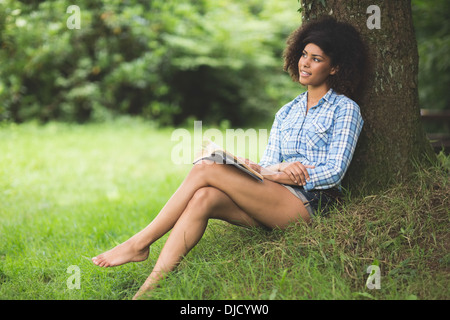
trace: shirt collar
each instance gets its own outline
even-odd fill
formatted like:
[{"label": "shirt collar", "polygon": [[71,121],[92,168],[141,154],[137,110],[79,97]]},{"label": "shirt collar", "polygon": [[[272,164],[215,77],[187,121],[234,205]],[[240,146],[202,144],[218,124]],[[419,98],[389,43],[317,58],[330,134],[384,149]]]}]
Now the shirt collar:
[{"label": "shirt collar", "polygon": [[[326,94],[320,99],[317,105],[318,106],[319,106],[326,102],[330,104],[332,104],[336,98],[337,95],[335,91],[331,88],[330,88]],[[303,100],[304,106],[306,109],[307,93],[306,91],[303,96]]]},{"label": "shirt collar", "polygon": [[333,103],[336,98],[336,94],[334,90],[331,88],[330,87],[329,91],[321,98],[331,104]]}]

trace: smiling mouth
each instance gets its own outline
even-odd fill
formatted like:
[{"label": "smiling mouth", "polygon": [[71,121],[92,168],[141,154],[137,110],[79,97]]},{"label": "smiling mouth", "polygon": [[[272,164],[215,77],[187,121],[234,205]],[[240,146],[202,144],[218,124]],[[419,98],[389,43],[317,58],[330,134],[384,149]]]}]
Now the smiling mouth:
[{"label": "smiling mouth", "polygon": [[307,72],[302,70],[300,73],[301,76],[310,76],[311,74],[312,73],[307,73]]}]

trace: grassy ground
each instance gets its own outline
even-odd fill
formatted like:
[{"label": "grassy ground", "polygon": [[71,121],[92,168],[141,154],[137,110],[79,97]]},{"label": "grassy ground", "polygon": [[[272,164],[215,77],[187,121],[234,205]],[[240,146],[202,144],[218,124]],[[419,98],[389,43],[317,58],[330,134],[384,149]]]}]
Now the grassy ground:
[{"label": "grassy ground", "polygon": [[[130,299],[148,275],[164,242],[164,238],[154,244],[146,262],[105,269],[94,266],[89,258],[122,242],[147,225],[178,186],[189,169],[189,165],[174,166],[171,162],[171,130],[158,130],[138,121],[125,120],[117,123],[82,126],[52,124],[42,127],[34,125],[3,125],[0,129],[0,299]],[[351,199],[331,216],[317,219],[310,225],[299,223],[284,231],[267,232],[259,229],[242,229],[217,221],[211,222],[204,237],[175,272],[165,279],[150,298],[159,299],[448,299],[450,258],[448,237],[450,198],[449,175],[442,166],[419,171],[411,183],[393,187],[382,194]],[[380,269],[380,290],[366,288],[367,268],[376,263]],[[440,157],[448,168],[449,157]]]}]

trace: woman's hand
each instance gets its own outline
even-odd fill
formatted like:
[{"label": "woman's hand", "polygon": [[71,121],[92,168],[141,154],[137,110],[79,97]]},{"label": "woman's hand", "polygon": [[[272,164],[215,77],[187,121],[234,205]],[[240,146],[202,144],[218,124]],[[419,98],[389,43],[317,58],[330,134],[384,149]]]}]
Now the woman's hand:
[{"label": "woman's hand", "polygon": [[241,157],[237,157],[246,164],[252,169],[259,173],[261,173],[262,167],[258,164],[250,160]]},{"label": "woman's hand", "polygon": [[306,181],[309,181],[309,175],[306,168],[315,168],[315,166],[308,165],[304,165],[299,162],[284,162],[277,165],[275,170],[275,165],[268,168],[264,168],[250,160],[240,157],[237,157],[241,160],[254,170],[262,175],[269,180],[271,180],[279,183],[290,184],[294,184],[302,186],[306,185]]},{"label": "woman's hand", "polygon": [[298,162],[291,162],[293,163],[286,162],[280,163],[279,166],[278,171],[286,173],[289,178],[296,184],[302,186],[306,185],[306,181],[309,181],[310,178],[307,169],[308,168],[312,169],[316,167],[315,166],[305,165],[297,161]]}]

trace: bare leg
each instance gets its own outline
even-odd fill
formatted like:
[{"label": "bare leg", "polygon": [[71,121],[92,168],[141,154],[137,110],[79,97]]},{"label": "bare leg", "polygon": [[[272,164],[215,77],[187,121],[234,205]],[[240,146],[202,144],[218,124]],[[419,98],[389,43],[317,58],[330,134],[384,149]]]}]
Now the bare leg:
[{"label": "bare leg", "polygon": [[[138,292],[138,296],[155,285],[159,279],[172,270],[200,239],[205,229],[209,218],[222,219],[233,223],[247,225],[263,225],[270,228],[277,227],[283,227],[294,221],[302,219],[309,222],[309,216],[303,204],[285,188],[271,181],[257,182],[231,166],[212,164],[195,165],[191,172],[154,221],[143,230],[124,243],[109,251],[93,259],[94,263],[100,266],[112,266],[147,258],[148,252],[148,246],[175,226],[166,243],[151,274]],[[205,201],[205,197],[197,194],[201,189],[212,189],[216,189],[226,195],[224,202],[216,201]],[[228,210],[211,210],[222,206]],[[234,211],[229,207],[231,202],[235,205]],[[208,199],[215,198],[209,195]]]},{"label": "bare leg", "polygon": [[[209,167],[203,167],[197,176],[199,180],[204,180],[206,186],[198,189],[175,225],[157,261],[153,270],[134,298],[138,297],[146,291],[151,290],[164,275],[173,270],[181,260],[197,243],[201,238],[207,225],[208,219],[213,218],[222,219],[228,221],[237,221],[241,224],[250,225],[265,225],[271,227],[282,227],[293,221],[303,218],[308,221],[307,211],[299,200],[293,196],[284,188],[278,185],[267,182],[268,187],[262,187],[262,190],[271,191],[273,195],[265,194],[263,198],[257,195],[260,190],[246,189],[245,187],[253,186],[253,188],[258,189],[257,185],[251,184],[247,177],[243,178],[241,173],[229,169]],[[226,183],[214,182],[214,177],[210,177],[211,171],[218,173],[222,169],[227,170],[221,173],[226,173],[230,180],[245,185],[242,189],[236,185],[231,185],[231,189],[226,187]],[[247,192],[244,190],[252,190],[242,197],[235,190],[240,188],[239,192]],[[214,187],[206,187],[213,183]],[[223,180],[227,180],[223,175]]]},{"label": "bare leg", "polygon": [[[147,227],[123,243],[106,252],[103,253],[96,257],[92,258],[93,263],[101,267],[112,267],[121,265],[130,262],[139,262],[147,259],[149,252],[149,246],[169,231],[171,230],[185,209],[195,193],[200,186],[196,188],[197,184],[192,183],[199,179],[196,178],[197,166],[194,167],[175,193],[169,200],[157,216]],[[240,222],[236,216],[230,220],[235,219],[237,224],[247,224],[244,222]],[[249,221],[251,218],[247,216],[244,220]],[[254,225],[258,222],[252,221],[251,224]],[[246,213],[242,212],[241,215]],[[233,221],[228,222],[233,223]]]},{"label": "bare leg", "polygon": [[155,265],[153,270],[134,298],[135,299],[147,291],[153,289],[157,282],[169,272],[174,269],[184,256],[196,245],[203,235],[210,218],[220,219],[237,225],[246,226],[261,226],[258,222],[254,220],[243,211],[225,194],[219,190],[211,187],[207,187],[200,189],[196,192],[185,210],[176,223]]}]

